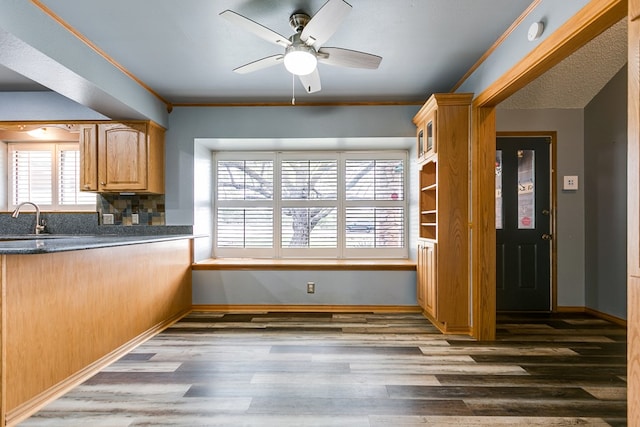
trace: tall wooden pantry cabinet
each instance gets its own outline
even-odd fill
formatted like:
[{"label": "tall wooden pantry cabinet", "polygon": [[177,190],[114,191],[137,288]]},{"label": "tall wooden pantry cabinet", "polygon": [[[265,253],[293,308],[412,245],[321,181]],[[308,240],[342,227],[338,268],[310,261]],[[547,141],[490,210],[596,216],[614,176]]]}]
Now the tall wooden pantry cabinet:
[{"label": "tall wooden pantry cabinet", "polygon": [[417,299],[425,314],[441,331],[448,333],[470,333],[470,288],[469,265],[470,246],[469,207],[469,179],[470,119],[472,94],[433,94],[415,116],[413,120],[417,128],[417,147],[419,178],[419,227],[417,257]]}]

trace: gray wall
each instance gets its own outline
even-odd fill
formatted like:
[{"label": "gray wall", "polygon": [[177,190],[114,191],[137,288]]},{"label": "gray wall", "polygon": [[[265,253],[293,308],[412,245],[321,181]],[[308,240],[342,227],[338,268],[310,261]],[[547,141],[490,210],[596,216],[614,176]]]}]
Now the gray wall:
[{"label": "gray wall", "polygon": [[[43,64],[55,63],[40,69],[25,68],[26,59],[8,49],[0,51],[0,63],[11,63],[13,69],[38,82],[107,117],[148,118],[168,127],[167,137],[166,200],[167,224],[192,225],[197,214],[194,205],[203,201],[194,197],[194,163],[204,155],[194,144],[195,138],[261,138],[403,136],[413,136],[415,131],[411,119],[419,106],[323,107],[220,108],[176,108],[168,117],[163,105],[149,93],[128,81],[65,30],[43,15],[29,2],[12,1],[0,3],[0,38],[11,40],[17,48],[27,43],[29,55],[43,59]],[[480,93],[547,37],[567,19],[586,4],[589,0],[573,0],[569,2],[542,0],[535,9],[494,53],[472,74],[458,91]],[[583,306],[585,302],[584,279],[584,191],[580,190],[576,193],[558,195],[559,281],[558,304]],[[559,139],[558,156],[559,176],[566,174],[583,176],[583,125],[575,126],[575,121],[582,121],[582,110],[575,112],[498,112],[498,130],[513,129],[558,130]],[[15,117],[14,111],[0,110],[0,120],[51,120],[63,111],[52,107],[47,112],[57,114],[49,117],[42,108],[52,101],[45,98],[44,102],[31,102],[20,117]],[[541,39],[532,43],[526,41],[526,31],[531,22],[544,20],[546,29]],[[65,119],[79,119],[86,111],[76,111]]]},{"label": "gray wall", "polygon": [[109,118],[90,109],[74,102],[55,92],[0,92],[0,120],[5,121],[52,120],[50,121],[79,120],[109,120]]},{"label": "gray wall", "polygon": [[[215,305],[327,305],[338,306],[343,305],[352,306],[417,306],[416,293],[416,278],[415,271],[329,271],[325,270],[311,271],[254,270],[248,271],[238,270],[207,271],[197,270],[192,272],[194,304]],[[316,283],[315,294],[306,293],[306,285],[310,280]]]},{"label": "gray wall", "polygon": [[[369,106],[307,107],[176,107],[169,117],[169,128],[166,134],[166,166],[165,170],[166,202],[166,224],[192,225],[194,218],[194,200],[193,196],[194,180],[194,141],[198,138],[250,138],[273,139],[272,144],[259,148],[266,151],[284,148],[276,144],[278,139],[301,138],[398,137],[415,137],[415,127],[411,121],[420,106]],[[363,146],[359,149],[368,149]]]},{"label": "gray wall", "polygon": [[626,298],[627,184],[627,68],[626,65],[585,108],[585,177],[583,184],[585,195],[585,254],[586,306],[622,318],[626,318]]},{"label": "gray wall", "polygon": [[32,1],[0,1],[0,40],[2,44],[0,51],[0,64],[82,105],[113,119],[150,119],[163,126],[167,125],[167,106],[147,90],[116,67],[107,59],[94,50],[81,39],[44,13]]},{"label": "gray wall", "polygon": [[584,204],[585,186],[581,185],[579,191],[562,192],[562,175],[579,175],[579,182],[584,181],[584,117],[582,109],[507,110],[506,110],[498,109],[496,116],[497,131],[557,131],[557,180],[554,184],[557,190],[557,205],[556,218],[557,230],[555,238],[557,245],[557,302],[559,306],[585,306],[585,251],[584,228],[585,208]]},{"label": "gray wall", "polygon": [[[170,127],[166,135],[166,206],[167,224],[193,224],[195,233],[211,233],[211,187],[203,182],[211,176],[211,149],[233,149],[234,141],[245,144],[250,138],[259,141],[256,150],[282,150],[297,139],[326,139],[332,150],[336,145],[346,149],[373,149],[367,142],[367,138],[409,139],[410,143],[404,147],[410,151],[409,174],[410,235],[408,244],[414,257],[417,226],[410,220],[417,217],[417,194],[414,139],[416,130],[411,120],[420,106],[368,106],[364,107],[197,107],[178,107],[170,115]],[[193,304],[198,305],[363,305],[416,306],[415,271],[241,271],[193,271]],[[211,248],[209,239],[196,239],[195,254],[197,258],[206,257]],[[317,283],[316,294],[306,294],[306,284],[309,280]],[[216,147],[217,139],[225,147]]]},{"label": "gray wall", "polygon": [[[590,0],[573,0],[569,1],[547,0],[540,0],[534,10],[530,12],[485,61],[467,78],[456,92],[466,92],[480,94],[526,56],[542,42],[587,4]],[[533,22],[544,22],[544,30],[540,38],[534,41],[530,42],[527,37],[528,29]]]}]

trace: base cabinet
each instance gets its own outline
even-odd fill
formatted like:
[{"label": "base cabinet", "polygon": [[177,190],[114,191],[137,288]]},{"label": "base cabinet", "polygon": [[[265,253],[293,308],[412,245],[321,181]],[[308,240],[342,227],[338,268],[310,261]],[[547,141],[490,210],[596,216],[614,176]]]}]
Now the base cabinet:
[{"label": "base cabinet", "polygon": [[150,122],[129,122],[123,123],[108,122],[80,126],[80,156],[81,160],[80,175],[80,191],[106,192],[119,192],[164,193],[164,129]]},{"label": "base cabinet", "polygon": [[437,283],[436,248],[437,244],[433,242],[423,241],[418,244],[417,274],[418,280],[418,295],[417,297],[419,304],[427,314],[434,318],[437,318]]},{"label": "base cabinet", "polygon": [[191,310],[191,239],[169,241],[42,254],[0,255],[2,300],[0,316],[1,367],[0,372],[0,426],[14,426],[69,389],[85,380],[102,368]]}]

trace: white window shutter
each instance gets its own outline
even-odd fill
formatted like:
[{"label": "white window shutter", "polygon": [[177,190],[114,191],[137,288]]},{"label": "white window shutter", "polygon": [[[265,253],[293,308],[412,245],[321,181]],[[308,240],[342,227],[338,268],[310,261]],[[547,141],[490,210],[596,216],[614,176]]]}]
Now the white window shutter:
[{"label": "white window shutter", "polygon": [[79,191],[79,170],[80,166],[79,149],[77,143],[48,143],[31,142],[27,143],[9,143],[9,150],[9,187],[9,207],[14,208],[22,202],[28,201],[38,204],[41,209],[54,211],[75,210],[95,210],[96,196],[92,193],[84,193]]},{"label": "white window shutter", "polygon": [[12,188],[11,201],[14,206],[26,201],[30,201],[43,206],[49,206],[53,205],[53,193],[52,189],[53,179],[53,153],[50,147],[48,150],[14,150],[11,154],[11,184]]}]

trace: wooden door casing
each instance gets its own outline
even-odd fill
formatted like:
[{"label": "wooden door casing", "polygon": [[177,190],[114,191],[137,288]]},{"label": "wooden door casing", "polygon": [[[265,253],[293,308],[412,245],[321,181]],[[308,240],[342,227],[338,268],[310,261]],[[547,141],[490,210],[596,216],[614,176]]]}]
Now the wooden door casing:
[{"label": "wooden door casing", "polygon": [[640,175],[640,18],[640,0],[629,0],[628,43],[628,123],[627,196],[627,324],[627,409],[627,421],[630,426],[640,424],[640,250]]}]

